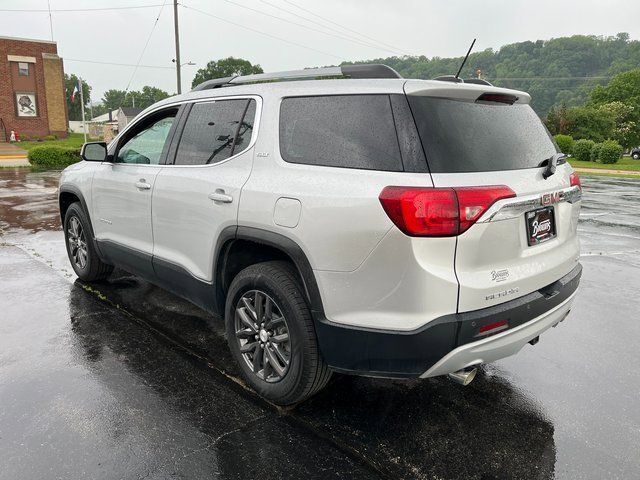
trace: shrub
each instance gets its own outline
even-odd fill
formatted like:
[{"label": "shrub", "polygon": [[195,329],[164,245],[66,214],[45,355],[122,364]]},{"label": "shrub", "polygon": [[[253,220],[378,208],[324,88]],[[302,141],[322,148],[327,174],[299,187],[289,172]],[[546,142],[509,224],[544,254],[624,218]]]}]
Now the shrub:
[{"label": "shrub", "polygon": [[46,135],[44,138],[44,140],[48,141],[52,141],[57,140],[57,136],[55,135]]},{"label": "shrub", "polygon": [[35,166],[42,167],[51,167],[56,168],[65,167],[81,160],[79,148],[72,148],[52,145],[50,146],[37,146],[30,149],[28,153],[28,158],[30,163]]},{"label": "shrub", "polygon": [[572,137],[568,135],[559,134],[554,136],[554,138],[561,152],[567,155],[571,155],[573,153],[573,149],[574,141]]},{"label": "shrub", "polygon": [[575,142],[573,146],[573,156],[576,160],[585,161],[590,161],[590,157],[592,149],[596,143],[592,140],[580,139]]},{"label": "shrub", "polygon": [[612,140],[605,140],[602,144],[598,157],[599,161],[604,164],[613,164],[618,162],[621,157],[623,153],[623,147],[619,145],[616,141]]},{"label": "shrub", "polygon": [[594,162],[598,161],[599,154],[602,147],[602,143],[595,143],[591,150],[590,155],[590,160]]}]

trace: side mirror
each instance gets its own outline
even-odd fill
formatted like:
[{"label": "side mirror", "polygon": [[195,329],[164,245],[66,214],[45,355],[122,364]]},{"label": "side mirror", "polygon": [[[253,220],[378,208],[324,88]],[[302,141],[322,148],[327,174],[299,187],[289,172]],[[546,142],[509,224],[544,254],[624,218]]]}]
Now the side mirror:
[{"label": "side mirror", "polygon": [[88,142],[83,145],[80,154],[82,159],[86,161],[97,162],[103,162],[107,160],[107,146],[105,142]]}]

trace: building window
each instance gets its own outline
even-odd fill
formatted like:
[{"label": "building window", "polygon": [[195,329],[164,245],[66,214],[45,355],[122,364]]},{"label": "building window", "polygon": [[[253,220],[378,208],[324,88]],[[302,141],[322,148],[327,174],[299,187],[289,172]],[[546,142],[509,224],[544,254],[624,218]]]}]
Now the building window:
[{"label": "building window", "polygon": [[25,62],[18,62],[18,75],[21,76],[29,76],[29,63]]}]

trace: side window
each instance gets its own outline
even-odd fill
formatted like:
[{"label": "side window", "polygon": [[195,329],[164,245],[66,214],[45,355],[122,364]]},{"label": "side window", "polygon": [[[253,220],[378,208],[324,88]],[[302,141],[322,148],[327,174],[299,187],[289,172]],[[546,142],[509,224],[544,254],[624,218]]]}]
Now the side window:
[{"label": "side window", "polygon": [[158,165],[170,130],[173,124],[177,111],[172,110],[165,115],[158,118],[152,119],[149,123],[145,122],[139,127],[134,127],[132,134],[119,148],[116,159],[116,163],[143,164]]},{"label": "side window", "polygon": [[235,154],[239,153],[247,147],[251,138],[256,108],[256,101],[252,99],[234,99],[194,104],[190,112],[183,131],[177,151],[175,165],[202,165],[220,162]]},{"label": "side window", "polygon": [[343,95],[336,96],[294,97],[286,98],[281,102],[279,135],[281,156],[286,162],[312,165],[390,171],[402,171],[403,167],[390,102],[389,95]]}]

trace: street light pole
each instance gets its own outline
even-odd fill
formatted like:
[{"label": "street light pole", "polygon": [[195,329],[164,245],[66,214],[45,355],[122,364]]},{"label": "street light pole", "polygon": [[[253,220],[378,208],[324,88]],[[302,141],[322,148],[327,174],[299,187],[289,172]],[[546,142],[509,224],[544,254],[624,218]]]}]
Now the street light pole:
[{"label": "street light pole", "polygon": [[176,67],[177,89],[177,93],[180,94],[181,92],[181,73],[180,52],[179,37],[178,14],[178,5],[177,0],[174,0],[174,18],[175,40],[176,55],[175,59]]}]

